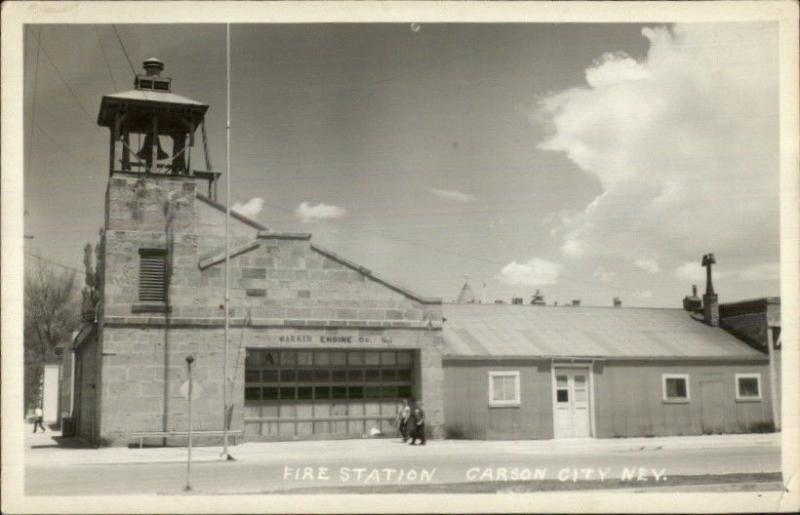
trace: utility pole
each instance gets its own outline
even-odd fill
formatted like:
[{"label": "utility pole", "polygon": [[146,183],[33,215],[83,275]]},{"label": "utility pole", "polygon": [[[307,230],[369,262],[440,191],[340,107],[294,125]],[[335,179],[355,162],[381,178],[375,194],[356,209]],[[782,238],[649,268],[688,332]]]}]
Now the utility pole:
[{"label": "utility pole", "polygon": [[193,441],[192,440],[192,396],[193,390],[192,367],[194,359],[192,355],[190,355],[185,358],[187,364],[188,374],[188,393],[187,397],[188,401],[188,445],[187,468],[187,475],[185,491],[191,491],[191,472],[192,450]]},{"label": "utility pole", "polygon": [[223,456],[231,460],[228,449],[228,423],[229,419],[228,408],[228,358],[229,336],[229,308],[230,256],[230,208],[231,204],[230,149],[230,131],[231,127],[230,104],[230,81],[231,77],[230,54],[230,25],[229,22],[226,26],[226,168],[225,172],[226,182],[226,207],[225,230],[225,282],[224,305],[224,341],[223,364]]}]

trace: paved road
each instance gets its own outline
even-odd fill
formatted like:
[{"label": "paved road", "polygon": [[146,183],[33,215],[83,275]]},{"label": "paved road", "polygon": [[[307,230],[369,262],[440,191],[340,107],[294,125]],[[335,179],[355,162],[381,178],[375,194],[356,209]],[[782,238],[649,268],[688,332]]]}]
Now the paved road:
[{"label": "paved road", "polygon": [[[328,442],[294,442],[247,444],[232,448],[237,462],[216,461],[217,449],[201,448],[195,454],[201,461],[192,465],[192,491],[205,494],[287,492],[305,488],[384,487],[395,485],[419,486],[472,482],[538,481],[546,489],[589,479],[596,487],[621,482],[637,487],[651,487],[679,476],[774,473],[780,470],[780,451],[777,443],[733,440],[712,445],[678,443],[649,440],[644,444],[621,440],[600,445],[594,443],[556,444],[545,442],[477,442],[433,441],[424,447],[411,447],[392,440],[365,440]],[[175,461],[185,454],[185,449],[117,449],[111,450],[63,449],[32,446],[26,453],[26,492],[33,495],[156,494],[180,494],[186,482],[186,464]],[[171,455],[170,462],[160,461]]]}]

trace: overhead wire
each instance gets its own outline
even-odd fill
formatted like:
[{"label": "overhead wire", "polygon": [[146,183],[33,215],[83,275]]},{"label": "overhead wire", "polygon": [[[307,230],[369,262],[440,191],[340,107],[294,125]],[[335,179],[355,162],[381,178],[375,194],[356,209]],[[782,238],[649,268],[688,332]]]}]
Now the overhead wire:
[{"label": "overhead wire", "polygon": [[42,261],[46,262],[55,266],[81,274],[85,272],[77,268],[66,265],[45,257],[41,256],[30,251],[25,251],[25,255],[32,258]]},{"label": "overhead wire", "polygon": [[[81,102],[80,99],[72,87],[71,87],[66,79],[47,51],[43,46],[40,38],[36,38],[39,48],[53,68],[84,114],[86,118],[95,129],[99,131],[99,127],[95,123],[95,121]],[[40,29],[40,36],[41,34],[41,27]]]},{"label": "overhead wire", "polygon": [[96,24],[94,27],[103,60],[105,64],[107,70],[115,91],[121,91],[117,84],[115,80],[109,63],[107,58],[99,31]]},{"label": "overhead wire", "polygon": [[126,48],[118,31],[115,24],[111,24],[112,27],[126,59],[128,63],[133,74],[136,75],[136,71],[134,66],[127,52]]},{"label": "overhead wire", "polygon": [[33,88],[33,93],[31,113],[31,124],[28,142],[28,149],[27,162],[25,169],[29,174],[31,170],[32,154],[34,131],[34,127],[36,119],[37,94],[38,88],[38,79],[39,55],[41,48],[41,25],[39,28],[39,36],[37,46],[36,58],[34,65]]}]

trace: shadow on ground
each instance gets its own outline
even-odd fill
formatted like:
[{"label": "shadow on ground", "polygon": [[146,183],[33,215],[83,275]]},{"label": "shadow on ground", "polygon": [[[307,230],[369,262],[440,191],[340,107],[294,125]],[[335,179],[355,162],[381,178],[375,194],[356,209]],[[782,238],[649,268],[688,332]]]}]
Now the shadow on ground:
[{"label": "shadow on ground", "polygon": [[75,437],[65,437],[58,435],[54,435],[49,438],[49,443],[39,443],[30,445],[30,449],[52,448],[75,449],[90,449],[94,447],[82,439]]}]

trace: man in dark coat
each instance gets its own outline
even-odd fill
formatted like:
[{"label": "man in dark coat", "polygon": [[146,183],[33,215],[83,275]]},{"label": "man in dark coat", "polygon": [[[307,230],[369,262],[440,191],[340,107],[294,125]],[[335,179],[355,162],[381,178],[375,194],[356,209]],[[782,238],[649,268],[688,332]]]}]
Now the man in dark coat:
[{"label": "man in dark coat", "polygon": [[412,415],[409,421],[409,431],[411,440],[410,445],[415,445],[416,440],[420,440],[421,445],[426,445],[425,428],[425,423],[424,412],[421,403],[418,403],[412,411]]}]

